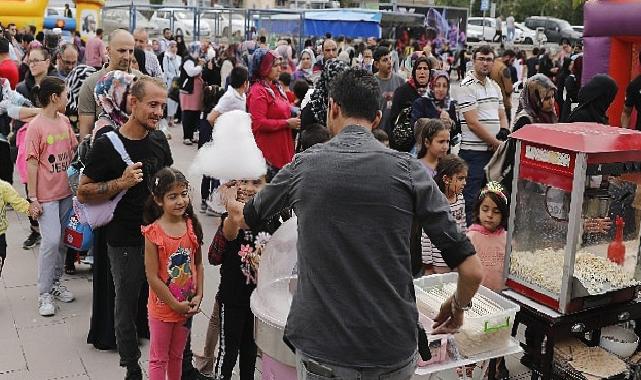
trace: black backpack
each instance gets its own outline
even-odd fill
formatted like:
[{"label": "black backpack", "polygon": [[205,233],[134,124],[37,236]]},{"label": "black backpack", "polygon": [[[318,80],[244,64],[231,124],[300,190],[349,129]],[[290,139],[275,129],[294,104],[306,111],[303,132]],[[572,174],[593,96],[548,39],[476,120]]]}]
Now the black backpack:
[{"label": "black backpack", "polygon": [[402,109],[392,127],[390,136],[390,146],[391,148],[399,151],[408,152],[412,150],[415,140],[413,127],[411,123],[411,118],[412,106],[407,107]]}]

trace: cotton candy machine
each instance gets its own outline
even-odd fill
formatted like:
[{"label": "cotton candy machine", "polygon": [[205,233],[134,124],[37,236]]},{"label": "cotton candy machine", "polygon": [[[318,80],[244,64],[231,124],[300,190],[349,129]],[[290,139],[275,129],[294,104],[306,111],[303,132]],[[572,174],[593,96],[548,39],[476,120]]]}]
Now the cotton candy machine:
[{"label": "cotton candy machine", "polygon": [[251,298],[251,308],[255,316],[255,342],[262,352],[262,380],[272,379],[285,380],[296,379],[295,364],[295,356],[283,341],[284,330],[297,280],[296,271],[297,252],[296,248],[297,238],[297,219],[295,215],[286,222],[274,233],[262,254],[258,274],[257,287]]}]

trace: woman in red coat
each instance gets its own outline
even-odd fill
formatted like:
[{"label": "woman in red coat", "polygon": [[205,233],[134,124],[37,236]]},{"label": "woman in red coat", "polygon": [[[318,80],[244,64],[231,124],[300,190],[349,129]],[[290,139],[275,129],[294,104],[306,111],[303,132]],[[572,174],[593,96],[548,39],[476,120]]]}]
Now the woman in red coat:
[{"label": "woman in red coat", "polygon": [[250,89],[247,101],[247,108],[252,117],[252,130],[257,144],[271,168],[275,173],[292,160],[294,153],[294,144],[291,130],[300,128],[300,119],[292,116],[292,110],[284,91],[277,81],[280,74],[280,59],[267,49],[259,48],[254,52],[251,62],[253,84]]}]

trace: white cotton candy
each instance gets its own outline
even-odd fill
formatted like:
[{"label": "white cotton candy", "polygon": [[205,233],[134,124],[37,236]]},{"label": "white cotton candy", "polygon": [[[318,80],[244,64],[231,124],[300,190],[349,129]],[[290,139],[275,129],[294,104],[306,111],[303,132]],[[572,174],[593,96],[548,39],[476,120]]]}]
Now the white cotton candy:
[{"label": "white cotton candy", "polygon": [[255,141],[251,128],[251,117],[247,112],[237,110],[224,113],[217,119],[213,131],[213,141],[200,148],[191,166],[190,171],[192,175],[205,175],[220,179],[250,180],[257,179],[266,174],[267,168],[266,162]]}]

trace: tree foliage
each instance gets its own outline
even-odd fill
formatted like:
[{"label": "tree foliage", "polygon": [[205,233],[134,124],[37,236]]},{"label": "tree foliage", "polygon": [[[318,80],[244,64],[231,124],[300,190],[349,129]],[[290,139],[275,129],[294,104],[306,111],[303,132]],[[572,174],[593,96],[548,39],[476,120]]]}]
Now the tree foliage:
[{"label": "tree foliage", "polygon": [[[586,0],[489,0],[497,3],[496,8],[497,15],[506,16],[510,15],[514,16],[517,21],[523,21],[526,17],[540,15],[561,18],[566,20],[573,25],[583,25],[583,5]],[[469,8],[470,4],[470,0],[436,0],[437,5]],[[482,11],[480,10],[481,0],[473,0],[471,16],[482,16]],[[486,16],[489,16],[489,12],[486,12]]]}]

